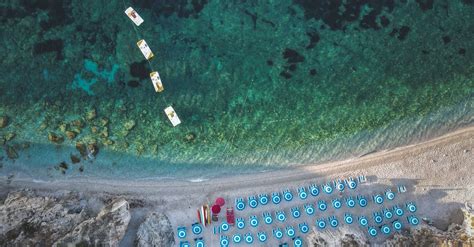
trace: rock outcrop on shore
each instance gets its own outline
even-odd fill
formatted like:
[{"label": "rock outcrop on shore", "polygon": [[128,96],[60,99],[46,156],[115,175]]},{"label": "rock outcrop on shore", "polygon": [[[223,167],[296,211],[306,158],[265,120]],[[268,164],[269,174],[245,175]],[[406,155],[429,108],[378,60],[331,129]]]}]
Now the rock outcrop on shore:
[{"label": "rock outcrop on shore", "polygon": [[166,215],[158,213],[151,213],[146,219],[140,226],[137,232],[137,246],[143,247],[148,246],[174,246],[174,235],[172,227],[170,222]]}]

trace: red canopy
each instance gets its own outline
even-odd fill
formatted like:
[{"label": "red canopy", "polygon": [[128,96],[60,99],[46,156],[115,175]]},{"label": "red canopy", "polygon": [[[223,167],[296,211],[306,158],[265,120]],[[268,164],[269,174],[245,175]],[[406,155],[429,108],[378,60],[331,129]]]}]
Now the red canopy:
[{"label": "red canopy", "polygon": [[215,202],[215,204],[220,206],[221,208],[224,204],[225,206],[225,201],[222,197],[218,197]]},{"label": "red canopy", "polygon": [[212,206],[211,210],[213,214],[217,214],[221,211],[221,207],[220,206],[215,204],[215,205]]}]

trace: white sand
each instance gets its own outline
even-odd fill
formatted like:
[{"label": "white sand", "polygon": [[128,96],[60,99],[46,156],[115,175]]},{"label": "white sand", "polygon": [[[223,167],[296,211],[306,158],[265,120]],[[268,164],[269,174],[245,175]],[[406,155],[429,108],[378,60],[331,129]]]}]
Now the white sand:
[{"label": "white sand", "polygon": [[[432,219],[435,225],[445,229],[450,222],[462,219],[457,210],[466,201],[474,201],[474,127],[468,127],[426,142],[371,154],[361,157],[319,165],[302,167],[291,170],[279,171],[214,179],[198,182],[170,181],[124,181],[84,180],[78,179],[63,181],[39,183],[30,181],[15,180],[8,185],[4,178],[0,179],[0,187],[8,190],[27,187],[45,191],[70,190],[85,192],[99,196],[120,194],[129,199],[142,200],[148,208],[166,212],[175,229],[179,224],[189,226],[196,221],[196,210],[199,205],[212,201],[218,196],[225,197],[229,206],[237,196],[246,197],[263,193],[270,194],[274,191],[280,191],[285,188],[293,189],[295,197],[291,203],[283,202],[278,207],[266,205],[254,210],[246,210],[242,213],[236,211],[236,217],[245,217],[247,225],[249,215],[256,215],[260,217],[263,211],[273,212],[278,209],[283,209],[288,213],[292,206],[302,206],[303,202],[296,198],[296,188],[301,185],[320,184],[338,178],[355,177],[362,174],[368,178],[369,182],[360,186],[353,192],[344,192],[342,196],[361,194],[370,195],[401,184],[408,188],[408,192],[398,196],[396,203],[402,204],[407,201],[415,201],[418,206],[417,215]],[[311,227],[319,216],[308,217],[304,215],[298,222],[305,220]],[[379,208],[369,206],[365,211],[351,211],[354,215],[367,214]],[[271,227],[265,227],[262,221],[259,228],[251,230],[254,234],[261,230],[271,234]],[[340,212],[328,211],[324,213],[326,217],[334,213],[342,224],[342,208]],[[319,196],[330,204],[330,200],[341,196],[333,193],[333,196]],[[209,233],[204,234],[207,241],[217,241],[217,237]],[[317,202],[310,196],[306,202]],[[286,223],[295,225],[297,221],[290,221]],[[234,232],[225,233],[230,236]]]}]

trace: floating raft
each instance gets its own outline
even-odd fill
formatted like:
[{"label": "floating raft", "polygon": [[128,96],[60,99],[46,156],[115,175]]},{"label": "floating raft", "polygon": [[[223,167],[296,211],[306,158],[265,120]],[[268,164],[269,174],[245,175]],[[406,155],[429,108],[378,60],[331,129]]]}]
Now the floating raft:
[{"label": "floating raft", "polygon": [[168,107],[164,109],[164,110],[168,118],[174,127],[180,124],[181,122],[179,118],[174,110],[171,106]]},{"label": "floating raft", "polygon": [[146,59],[149,60],[155,56],[144,39],[137,41],[137,45]]},{"label": "floating raft", "polygon": [[164,89],[161,79],[158,72],[156,71],[152,72],[151,71],[150,76],[151,80],[156,92],[162,92]]},{"label": "floating raft", "polygon": [[136,26],[140,26],[144,21],[138,13],[131,7],[130,7],[125,10],[125,14],[134,22]]}]

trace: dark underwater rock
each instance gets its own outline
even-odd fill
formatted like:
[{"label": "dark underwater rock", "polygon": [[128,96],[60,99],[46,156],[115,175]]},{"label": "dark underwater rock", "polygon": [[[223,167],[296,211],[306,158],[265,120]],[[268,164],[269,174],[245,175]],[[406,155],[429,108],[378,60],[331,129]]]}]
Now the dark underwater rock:
[{"label": "dark underwater rock", "polygon": [[286,48],[282,54],[284,59],[286,59],[289,64],[296,63],[300,63],[304,61],[305,59],[304,57],[295,50],[288,48]]},{"label": "dark underwater rock", "polygon": [[39,55],[47,53],[56,53],[56,59],[61,59],[64,46],[64,44],[63,40],[59,39],[55,39],[51,40],[48,40],[41,42],[35,44],[33,48],[33,54],[35,55]]},{"label": "dark underwater rock", "polygon": [[9,117],[5,115],[3,116],[1,116],[0,119],[0,128],[5,128],[9,123]]}]

